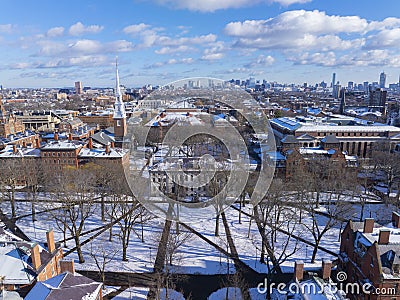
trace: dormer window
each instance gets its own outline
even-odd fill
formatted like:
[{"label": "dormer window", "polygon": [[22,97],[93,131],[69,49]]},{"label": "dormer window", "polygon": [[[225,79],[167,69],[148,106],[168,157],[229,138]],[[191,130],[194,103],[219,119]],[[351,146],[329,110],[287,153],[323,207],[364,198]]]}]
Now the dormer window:
[{"label": "dormer window", "polygon": [[118,127],[121,126],[121,121],[119,120],[117,120],[117,125]]}]

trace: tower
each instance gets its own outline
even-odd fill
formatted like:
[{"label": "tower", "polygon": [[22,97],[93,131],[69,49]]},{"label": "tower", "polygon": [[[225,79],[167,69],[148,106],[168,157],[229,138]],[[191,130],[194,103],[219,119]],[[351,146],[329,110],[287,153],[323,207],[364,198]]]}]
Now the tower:
[{"label": "tower", "polygon": [[82,83],[81,81],[77,81],[76,83],[75,81],[75,88],[76,94],[82,94],[83,89],[82,87]]},{"label": "tower", "polygon": [[336,77],[336,73],[333,73],[332,76],[332,80],[331,87],[334,88],[335,84]]},{"label": "tower", "polygon": [[383,71],[381,74],[380,72],[379,87],[381,88],[385,88],[386,79],[386,75]]},{"label": "tower", "polygon": [[120,88],[118,68],[118,62],[116,58],[116,81],[115,96],[116,98],[114,106],[114,113],[113,117],[114,125],[114,134],[115,140],[117,145],[120,146],[122,145],[123,139],[127,132],[126,115],[124,103],[123,104]]}]

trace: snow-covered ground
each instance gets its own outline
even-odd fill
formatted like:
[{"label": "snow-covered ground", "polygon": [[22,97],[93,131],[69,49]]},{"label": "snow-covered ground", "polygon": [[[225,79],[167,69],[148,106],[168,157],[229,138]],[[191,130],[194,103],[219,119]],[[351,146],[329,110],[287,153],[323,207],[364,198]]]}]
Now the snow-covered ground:
[{"label": "snow-covered ground", "polygon": [[[144,243],[141,239],[141,227],[138,223],[131,235],[127,254],[128,262],[123,262],[121,258],[122,252],[119,238],[115,235],[112,242],[108,241],[109,235],[108,229],[94,241],[92,248],[104,247],[108,253],[116,252],[115,256],[106,267],[106,271],[141,272],[149,272],[153,270],[159,239],[164,225],[164,221],[155,217],[144,224]],[[233,262],[201,238],[193,234],[189,240],[179,248],[173,260],[173,266],[168,266],[168,271],[172,272],[190,274],[217,274],[236,273]],[[238,221],[238,211],[230,207],[225,213],[234,242],[241,260],[249,266],[259,272],[268,272],[267,266],[259,262],[260,254],[255,245],[261,245],[261,238],[254,220],[250,223],[250,218],[243,214],[241,224]],[[46,238],[46,231],[53,227],[55,234],[55,238],[58,242],[63,239],[62,231],[57,225],[51,213],[37,214],[36,222],[32,222],[31,215],[18,220],[17,224],[23,232],[34,240],[44,242]],[[292,272],[295,260],[304,260],[306,269],[313,269],[321,266],[321,260],[325,258],[332,259],[334,257],[321,250],[317,251],[317,262],[311,265],[310,261],[313,248],[299,241],[297,251],[282,264],[283,271]],[[214,235],[215,227],[215,218],[208,221],[202,221],[188,225],[222,248],[230,250],[227,244],[222,218],[220,218],[218,238]],[[381,203],[364,205],[364,217],[373,217],[378,222],[385,222],[391,219],[391,213],[395,207]],[[334,252],[338,251],[340,243],[339,235],[345,224],[337,224],[323,236],[320,245]],[[82,264],[75,264],[77,270],[98,270],[93,259],[90,255],[91,250],[91,242],[82,247],[86,262]],[[144,299],[147,289],[130,288],[114,299]],[[108,224],[101,221],[99,206],[94,215],[87,220],[84,231],[91,230]],[[347,197],[352,206],[350,217],[354,220],[359,220],[361,213],[361,206],[357,200]],[[17,215],[30,214],[30,202],[17,202]],[[313,243],[312,235],[302,226],[298,226],[294,233]],[[312,221],[309,215],[304,214],[302,221],[304,225],[310,225]],[[321,228],[325,225],[326,217],[318,215],[318,224]],[[9,204],[2,202],[0,206],[5,213],[10,213]],[[292,238],[286,251],[291,251],[297,242]],[[71,240],[67,244],[64,252],[73,247],[75,243]],[[287,238],[284,234],[278,233],[277,238],[278,242]],[[77,253],[73,252],[68,257],[78,261]],[[113,226],[114,235],[119,232],[118,226]],[[250,214],[249,206],[245,206],[244,211]],[[24,193],[18,193],[18,198],[24,198]],[[44,210],[39,203],[36,210]],[[83,241],[93,234],[81,237]],[[321,211],[327,210],[325,206],[321,206]],[[42,200],[46,198],[45,194],[41,196]],[[186,231],[182,226],[180,231]],[[321,201],[325,201],[322,196]]]}]

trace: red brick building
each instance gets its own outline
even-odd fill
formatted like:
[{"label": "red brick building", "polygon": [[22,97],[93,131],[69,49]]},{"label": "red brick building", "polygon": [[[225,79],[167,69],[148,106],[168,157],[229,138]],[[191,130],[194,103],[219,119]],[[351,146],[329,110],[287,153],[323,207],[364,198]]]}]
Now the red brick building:
[{"label": "red brick building", "polygon": [[347,280],[343,283],[354,284],[359,284],[359,286],[368,286],[370,293],[363,293],[362,290],[359,294],[351,293],[347,295],[350,299],[387,299],[389,300],[400,299],[400,214],[393,212],[392,217],[392,223],[386,226],[382,226],[374,222],[374,219],[366,219],[362,222],[355,222],[350,220],[347,224],[341,235],[341,242],[338,269],[346,274]]}]

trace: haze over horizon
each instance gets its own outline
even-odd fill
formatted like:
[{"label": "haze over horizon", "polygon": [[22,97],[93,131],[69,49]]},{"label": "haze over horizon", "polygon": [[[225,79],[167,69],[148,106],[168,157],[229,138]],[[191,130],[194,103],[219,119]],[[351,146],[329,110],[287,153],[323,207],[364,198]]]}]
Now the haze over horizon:
[{"label": "haze over horizon", "polygon": [[243,80],[251,76],[257,79],[284,83],[309,84],[324,81],[330,84],[333,71],[342,85],[348,82],[379,81],[379,73],[385,71],[388,83],[398,82],[400,71],[400,2],[395,0],[374,1],[370,0],[339,1],[309,0],[225,0],[221,1],[179,0],[122,0],[117,2],[86,0],[57,1],[41,0],[35,2],[16,0],[3,3],[2,8],[4,13],[0,22],[0,37],[2,50],[0,84],[4,87],[56,87],[73,86],[73,81],[82,81],[84,86],[113,87],[115,56],[119,57],[121,83],[129,87],[138,87],[146,84],[161,85],[185,77],[212,77],[227,80],[234,78]]}]

